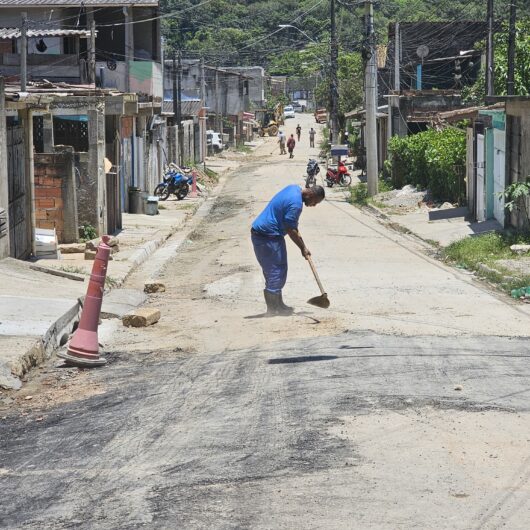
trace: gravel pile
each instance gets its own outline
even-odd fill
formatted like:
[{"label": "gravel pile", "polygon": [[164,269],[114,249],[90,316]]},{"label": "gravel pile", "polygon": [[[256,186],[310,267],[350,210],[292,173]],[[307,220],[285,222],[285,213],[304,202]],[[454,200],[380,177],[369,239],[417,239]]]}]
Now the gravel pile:
[{"label": "gravel pile", "polygon": [[376,200],[390,207],[407,209],[412,208],[416,208],[420,205],[431,200],[430,192],[426,190],[420,191],[413,186],[407,185],[400,190],[394,190],[378,194]]}]

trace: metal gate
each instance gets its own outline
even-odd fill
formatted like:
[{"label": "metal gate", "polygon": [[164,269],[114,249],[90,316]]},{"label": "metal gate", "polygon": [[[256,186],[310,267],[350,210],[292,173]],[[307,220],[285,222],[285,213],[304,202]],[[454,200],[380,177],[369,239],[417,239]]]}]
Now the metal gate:
[{"label": "metal gate", "polygon": [[25,259],[31,254],[31,248],[28,203],[26,184],[24,160],[24,134],[22,125],[7,126],[7,143],[9,206],[10,256],[19,259]]},{"label": "metal gate", "polygon": [[118,172],[110,172],[106,174],[106,188],[107,210],[107,234],[113,234],[122,228],[122,220],[121,211]]}]

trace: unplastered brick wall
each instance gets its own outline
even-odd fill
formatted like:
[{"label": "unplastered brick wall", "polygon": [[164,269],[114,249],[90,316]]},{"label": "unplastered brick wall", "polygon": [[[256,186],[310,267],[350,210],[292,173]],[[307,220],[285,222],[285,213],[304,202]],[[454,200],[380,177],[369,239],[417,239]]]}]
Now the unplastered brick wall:
[{"label": "unplastered brick wall", "polygon": [[38,228],[56,229],[58,241],[62,243],[77,241],[77,209],[72,210],[72,201],[75,206],[75,189],[73,185],[73,162],[71,152],[50,154],[35,154],[34,163],[35,197],[35,208],[36,224]]}]

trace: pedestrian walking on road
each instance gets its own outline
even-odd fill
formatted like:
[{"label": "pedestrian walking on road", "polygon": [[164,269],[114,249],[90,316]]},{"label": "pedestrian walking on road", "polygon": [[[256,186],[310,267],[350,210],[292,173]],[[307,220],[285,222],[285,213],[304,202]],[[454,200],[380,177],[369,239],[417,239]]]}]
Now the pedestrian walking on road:
[{"label": "pedestrian walking on road", "polygon": [[289,235],[291,239],[300,249],[303,257],[307,259],[311,254],[309,250],[305,245],[298,230],[298,221],[304,205],[308,207],[316,206],[324,199],[325,195],[324,187],[318,185],[311,188],[301,188],[296,185],[289,185],[275,195],[253,223],[251,230],[251,237],[256,257],[262,269],[265,280],[264,296],[268,315],[291,315],[294,309],[284,304],[282,296],[282,290],[286,282],[288,266],[285,235]]},{"label": "pedestrian walking on road", "polygon": [[300,142],[301,132],[301,127],[299,123],[296,128],[296,131],[298,142]]},{"label": "pedestrian walking on road", "polygon": [[290,156],[288,157],[292,159],[294,156],[293,151],[294,153],[294,148],[296,144],[293,134],[291,134],[291,135],[287,142],[287,146],[289,153]]},{"label": "pedestrian walking on road", "polygon": [[310,147],[314,147],[315,146],[314,143],[316,131],[315,131],[312,126],[309,132]]},{"label": "pedestrian walking on road", "polygon": [[280,146],[280,153],[281,155],[286,154],[286,148],[285,150],[286,144],[286,138],[284,133],[282,132],[284,131],[280,131],[279,134],[279,138],[278,142]]}]

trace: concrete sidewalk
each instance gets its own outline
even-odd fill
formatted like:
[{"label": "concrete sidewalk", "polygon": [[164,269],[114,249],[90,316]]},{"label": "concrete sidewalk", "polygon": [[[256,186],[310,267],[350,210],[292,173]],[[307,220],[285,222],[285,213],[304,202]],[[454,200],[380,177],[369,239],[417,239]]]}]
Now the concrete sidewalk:
[{"label": "concrete sidewalk", "polygon": [[444,247],[458,240],[471,236],[498,230],[502,230],[502,226],[495,220],[489,220],[482,222],[472,222],[468,220],[468,207],[455,207],[446,209],[423,209],[413,212],[402,214],[388,214],[382,209],[376,209],[393,223],[397,224],[428,242],[434,242],[439,246]]},{"label": "concrete sidewalk", "polygon": [[[9,258],[0,261],[0,352],[0,389],[20,389],[21,379],[28,370],[50,357],[54,350],[65,344],[79,318],[93,262],[85,259],[84,253],[63,254],[60,260],[41,259],[36,262],[22,261]],[[222,182],[212,190],[205,191],[196,198],[189,197],[180,202],[174,197],[160,203],[159,216],[123,214],[123,228],[116,236],[119,241],[119,250],[109,263],[107,275],[107,290],[119,287],[135,269],[149,258],[167,239],[180,230],[208,196],[215,195]],[[208,166],[214,167],[220,177],[239,166],[245,159],[236,155],[236,160],[215,158]],[[130,299],[129,295],[122,297],[106,292],[106,297],[113,306],[121,302],[121,298]],[[134,297],[136,305],[141,302],[142,298]]]}]

